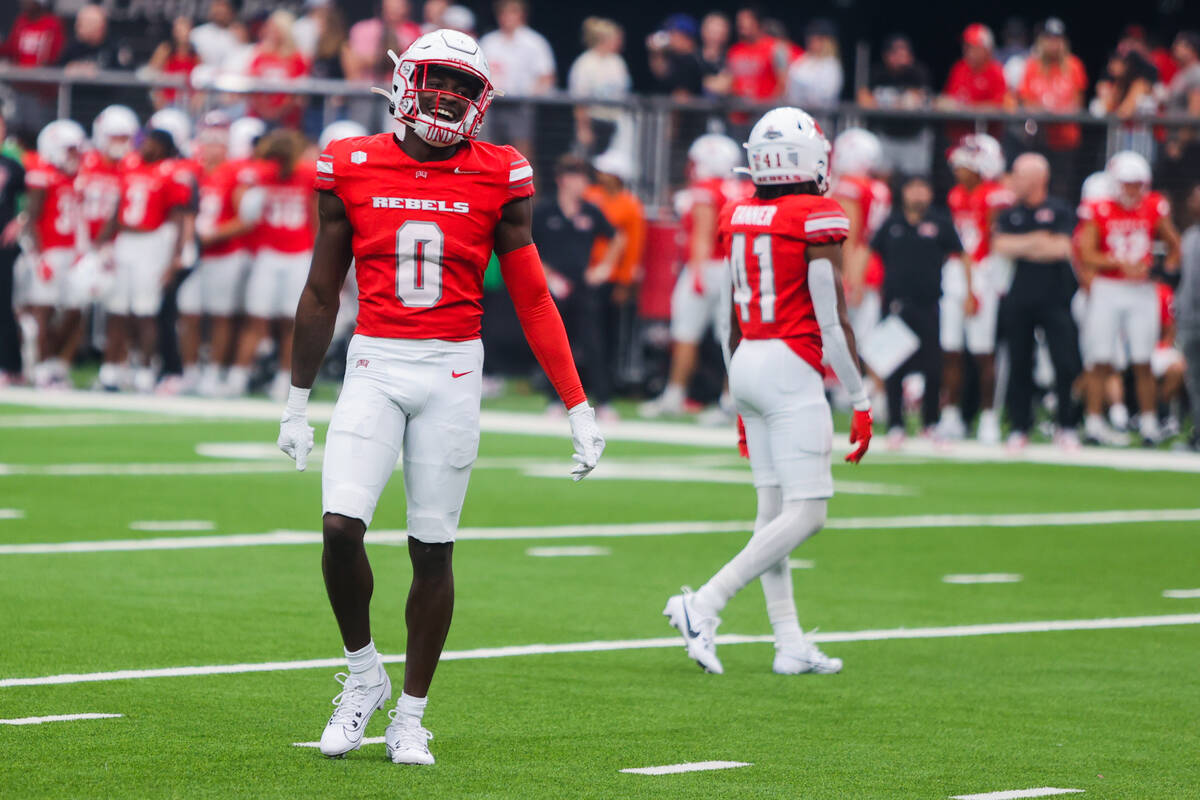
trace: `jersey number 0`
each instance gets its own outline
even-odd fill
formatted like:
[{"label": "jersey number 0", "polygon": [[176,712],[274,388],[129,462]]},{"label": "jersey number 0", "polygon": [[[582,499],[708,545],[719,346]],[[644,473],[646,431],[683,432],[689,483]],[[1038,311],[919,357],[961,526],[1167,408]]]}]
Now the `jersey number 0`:
[{"label": "jersey number 0", "polygon": [[435,306],[442,296],[442,264],[444,236],[439,226],[434,222],[409,220],[396,231],[396,295],[406,307],[427,308]]}]

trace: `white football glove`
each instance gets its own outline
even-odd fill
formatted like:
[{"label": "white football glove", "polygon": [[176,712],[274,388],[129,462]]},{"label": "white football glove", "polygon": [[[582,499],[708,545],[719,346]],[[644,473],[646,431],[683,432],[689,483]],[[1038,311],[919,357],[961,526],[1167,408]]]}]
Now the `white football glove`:
[{"label": "white football glove", "polygon": [[304,471],[307,465],[307,459],[314,446],[314,429],[307,422],[306,406],[309,390],[291,386],[287,404],[280,421],[280,431],[276,445],[286,454],[295,460],[297,470]]},{"label": "white football glove", "polygon": [[573,458],[577,465],[570,472],[575,481],[580,481],[596,467],[605,447],[605,441],[596,423],[594,410],[585,402],[570,409],[568,414],[575,450]]}]

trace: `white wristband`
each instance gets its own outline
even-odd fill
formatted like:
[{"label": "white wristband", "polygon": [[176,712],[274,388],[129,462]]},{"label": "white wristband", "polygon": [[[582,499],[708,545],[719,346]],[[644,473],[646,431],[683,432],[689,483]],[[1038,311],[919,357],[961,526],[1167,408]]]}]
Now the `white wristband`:
[{"label": "white wristband", "polygon": [[586,400],[569,409],[568,410],[568,416],[573,416],[579,413],[582,413],[591,408]]},{"label": "white wristband", "polygon": [[286,409],[290,416],[306,416],[306,411],[307,403],[311,390],[308,388],[301,388],[294,386],[290,386],[286,404]]}]

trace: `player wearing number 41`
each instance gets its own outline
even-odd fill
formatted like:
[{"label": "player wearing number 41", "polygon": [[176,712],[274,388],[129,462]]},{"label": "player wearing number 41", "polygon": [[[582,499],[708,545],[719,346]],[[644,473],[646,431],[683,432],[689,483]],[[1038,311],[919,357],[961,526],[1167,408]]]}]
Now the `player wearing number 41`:
[{"label": "player wearing number 41", "polygon": [[853,401],[850,443],[858,446],[846,459],[856,464],[866,453],[872,433],[871,407],[858,367],[858,356],[842,290],[842,245],[849,232],[849,221],[838,202],[822,196],[828,188],[828,142],[811,116],[797,108],[777,108],[764,115],[754,126],[746,146],[755,196],[728,204],[720,215],[719,242],[728,255],[733,286],[730,388],[743,420],[758,503],[754,532],[746,546],[695,593],[686,588],[668,600],[664,614],[684,638],[688,655],[708,672],[724,672],[716,651],[717,616],[733,595],[760,577],[775,638],[774,672],[783,674],[840,672],[843,663],[822,653],[800,630],[787,558],[793,549],[824,527],[828,499],[834,493],[831,470],[832,416],[824,393],[822,361],[827,361]]},{"label": "player wearing number 41", "polygon": [[358,748],[372,713],[386,705],[393,692],[371,637],[369,610],[373,578],[364,547],[365,530],[402,451],[413,579],[406,611],[408,634],[403,688],[385,735],[389,757],[398,764],[433,764],[428,731],[421,725],[428,691],[449,628],[454,594],[451,558],[458,521],[479,441],[482,347],[479,339],[483,275],[493,250],[499,254],[502,274],[532,349],[567,408],[575,448],[573,478],[581,480],[595,467],[605,445],[584,392],[531,235],[532,169],[516,149],[474,141],[494,93],[487,63],[474,38],[440,29],[421,37],[395,60],[392,88],[384,93],[401,128],[399,133],[342,139],[327,146],[317,164],[319,223],[311,269],[296,312],[290,391],[277,443],[303,470],[314,441],[305,410],[310,387],[331,339],[341,287],[353,257],[359,291],[358,327],[349,347],[345,380],[327,434],[322,480],[325,583],[350,664],[319,746],[323,754],[334,757]]}]

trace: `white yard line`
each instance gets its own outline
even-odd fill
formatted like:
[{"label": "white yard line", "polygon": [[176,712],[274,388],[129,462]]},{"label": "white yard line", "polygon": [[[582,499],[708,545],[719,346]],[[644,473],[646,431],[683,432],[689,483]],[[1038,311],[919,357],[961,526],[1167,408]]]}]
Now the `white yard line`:
[{"label": "white yard line", "polygon": [[[954,528],[997,528],[1043,526],[1091,526],[1112,524],[1189,522],[1200,521],[1200,509],[1148,510],[1014,514],[940,515],[835,518],[827,521],[827,530],[873,531]],[[323,540],[319,531],[278,530],[273,532],[180,537],[16,544],[0,545],[0,555],[103,552],[311,544]],[[457,540],[507,540],[620,537],[731,533],[748,533],[753,527],[752,521],[714,521],[688,522],[673,521],[639,523],[459,528]],[[374,544],[407,544],[405,530],[370,530],[367,541]]]},{"label": "white yard line", "polygon": [[807,559],[800,559],[790,558],[788,562],[789,567],[793,569],[811,569],[815,567],[815,561]]},{"label": "white yard line", "polygon": [[535,547],[526,549],[526,555],[536,557],[573,557],[606,556],[611,554],[611,549],[606,547],[586,546],[567,546],[565,547]]},{"label": "white yard line", "polygon": [[9,476],[95,477],[100,476],[168,476],[249,474],[295,472],[295,465],[282,454],[278,463],[248,461],[210,462],[199,461],[191,462],[107,463],[21,464],[0,464],[0,477]]},{"label": "white yard line", "polygon": [[123,413],[27,414],[0,414],[0,429],[9,428],[37,428],[82,427],[121,425],[172,424],[188,423],[187,418],[153,415]]},{"label": "white yard line", "polygon": [[[365,746],[385,743],[385,737],[381,736],[376,737],[367,737],[362,739],[361,745]],[[294,747],[315,748],[320,746],[320,741],[315,741],[313,742],[299,742],[293,743]]]},{"label": "white yard line", "polygon": [[58,715],[9,719],[0,719],[0,724],[17,726],[28,725],[33,725],[54,722],[101,719],[120,718],[123,714],[101,713],[80,713],[74,714]]},{"label": "white yard line", "polygon": [[[809,638],[818,643],[839,643],[904,639],[928,639],[1089,630],[1127,629],[1200,624],[1200,614],[1166,615],[1111,618],[993,623],[960,626],[908,628],[812,633]],[[121,670],[115,671],[0,679],[0,688],[27,686],[72,684],[121,680],[252,673],[324,668],[345,668],[345,658],[325,658],[308,660]],[[468,660],[680,647],[679,636],[661,638],[524,645],[443,652],[442,661]],[[747,635],[727,634],[716,637],[719,645],[729,645],[773,642],[773,635]],[[383,655],[382,663],[403,663],[404,655]]]},{"label": "white yard line", "polygon": [[715,770],[752,766],[750,762],[726,761],[703,761],[659,766],[636,768],[628,768],[620,770],[621,773],[648,775],[662,775]]},{"label": "white yard line", "polygon": [[1200,589],[1177,589],[1173,590],[1166,590],[1162,593],[1164,598],[1175,599],[1195,599],[1200,598]]},{"label": "white yard line", "polygon": [[1080,789],[1044,787],[1028,789],[990,792],[986,793],[952,796],[950,800],[1020,800],[1024,798],[1035,798],[1085,792]]},{"label": "white yard line", "polygon": [[983,584],[1016,583],[1023,581],[1023,575],[1012,573],[984,573],[980,574],[948,574],[943,576],[942,581],[948,584]]},{"label": "white yard line", "polygon": [[8,508],[0,508],[0,520],[4,520],[23,519],[25,515],[23,510]]},{"label": "white yard line", "polygon": [[157,532],[186,531],[210,531],[215,529],[215,523],[210,520],[146,520],[130,522],[129,528],[136,531]]}]

